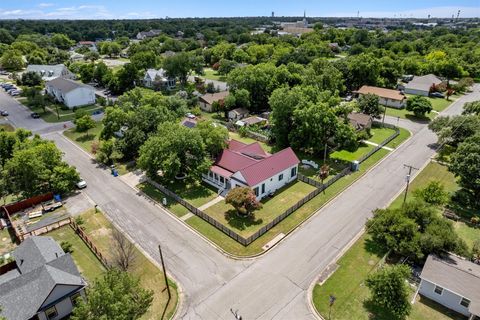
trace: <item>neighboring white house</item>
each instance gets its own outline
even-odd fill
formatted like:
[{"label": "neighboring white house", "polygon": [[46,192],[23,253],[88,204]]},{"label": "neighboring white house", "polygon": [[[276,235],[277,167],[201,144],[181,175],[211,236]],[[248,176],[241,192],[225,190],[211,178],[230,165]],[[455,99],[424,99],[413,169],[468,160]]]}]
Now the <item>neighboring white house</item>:
[{"label": "neighboring white house", "polygon": [[273,193],[277,190],[289,183],[297,179],[298,168],[299,160],[291,148],[284,149],[274,154],[271,154],[264,151],[259,143],[246,144],[236,140],[231,140],[227,149],[224,149],[210,169],[208,173],[203,175],[203,180],[213,186],[219,188],[220,193],[225,193],[232,188],[240,186],[252,188],[258,200]]},{"label": "neighboring white house", "polygon": [[229,95],[229,91],[220,91],[222,92],[212,93],[208,93],[203,95],[199,97],[199,107],[203,110],[207,112],[211,112],[214,111],[212,107],[213,103],[216,102],[222,102]]},{"label": "neighboring white house", "polygon": [[93,87],[70,80],[61,78],[57,78],[47,82],[45,87],[46,89],[46,93],[55,98],[55,100],[63,104],[69,108],[93,104],[96,102],[95,91]]},{"label": "neighboring white house", "polygon": [[400,109],[405,107],[407,98],[403,95],[402,95],[400,91],[396,90],[389,89],[364,85],[358,90],[353,92],[359,95],[373,94],[379,96],[379,103],[382,105],[395,108]]},{"label": "neighboring white house", "polygon": [[17,247],[13,253],[14,261],[4,267],[0,276],[0,305],[2,309],[0,315],[9,320],[55,320],[64,319],[70,315],[78,299],[85,298],[85,290],[86,284],[79,272],[70,254],[64,252],[58,243],[51,237],[32,236],[28,238]]},{"label": "neighboring white house", "polygon": [[237,108],[232,110],[231,109],[228,113],[228,116],[229,120],[236,121],[240,120],[248,116],[249,112],[247,109],[243,108]]},{"label": "neighboring white house", "polygon": [[67,79],[75,79],[75,75],[71,72],[68,69],[65,65],[61,64],[55,65],[28,65],[25,72],[34,72],[40,75],[43,80],[47,81],[52,80],[59,77]]},{"label": "neighboring white house", "polygon": [[424,76],[416,76],[409,82],[403,86],[405,93],[409,94],[425,96],[429,96],[430,90],[433,85],[438,85],[444,82],[433,74],[429,74]]},{"label": "neighboring white house", "polygon": [[144,75],[143,82],[144,86],[148,88],[154,88],[157,82],[159,89],[171,90],[171,89],[175,88],[176,82],[174,77],[169,77],[164,69],[147,69]]},{"label": "neighboring white house", "polygon": [[476,264],[465,259],[448,253],[445,257],[439,257],[435,255],[429,255],[420,276],[421,280],[418,291],[422,295],[450,309],[469,317],[469,319],[478,319],[480,316],[480,265]]}]

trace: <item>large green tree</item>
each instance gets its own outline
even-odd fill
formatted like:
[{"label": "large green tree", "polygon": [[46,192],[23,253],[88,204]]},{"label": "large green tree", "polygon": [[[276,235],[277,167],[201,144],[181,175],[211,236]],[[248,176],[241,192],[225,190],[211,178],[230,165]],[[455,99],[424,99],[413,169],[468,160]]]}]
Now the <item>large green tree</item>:
[{"label": "large green tree", "polygon": [[375,118],[379,118],[380,116],[383,112],[383,108],[379,103],[379,98],[377,95],[373,94],[364,94],[366,95],[361,95],[358,100],[358,106],[361,112],[369,115]]},{"label": "large green tree", "polygon": [[74,308],[72,318],[74,320],[95,320],[99,319],[132,320],[139,319],[147,312],[153,301],[153,291],[144,289],[140,284],[140,279],[126,272],[115,269],[109,269],[103,276],[95,281],[91,287],[87,290],[86,301],[80,300],[78,305]]},{"label": "large green tree", "polygon": [[451,162],[448,169],[456,175],[459,179],[459,182],[462,187],[470,192],[473,196],[474,202],[478,208],[480,205],[480,135],[479,133],[466,139],[458,147],[451,157]]},{"label": "large green tree", "polygon": [[0,60],[0,64],[5,70],[12,71],[17,71],[21,70],[24,66],[24,62],[22,57],[21,52],[20,52],[16,50],[8,50],[3,53],[3,54]]},{"label": "large green tree", "polygon": [[212,158],[214,158],[219,155],[222,150],[226,148],[229,136],[228,130],[224,127],[211,121],[203,121],[198,123],[195,129],[199,131],[201,137],[205,145],[205,148]]},{"label": "large green tree", "polygon": [[200,178],[202,173],[206,172],[211,164],[206,149],[205,145],[199,132],[175,123],[165,123],[160,125],[157,134],[150,137],[141,147],[138,162],[139,167],[146,171],[147,175],[154,178],[159,177],[165,181],[173,180],[176,176],[185,174],[192,180],[196,180]]}]

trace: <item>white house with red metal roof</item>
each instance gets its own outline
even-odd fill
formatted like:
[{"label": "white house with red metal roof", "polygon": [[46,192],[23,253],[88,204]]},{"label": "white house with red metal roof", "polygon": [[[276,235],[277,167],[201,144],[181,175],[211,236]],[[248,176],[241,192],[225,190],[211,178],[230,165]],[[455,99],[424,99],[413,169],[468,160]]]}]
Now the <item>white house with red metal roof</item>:
[{"label": "white house with red metal roof", "polygon": [[247,186],[253,189],[258,200],[274,192],[297,178],[299,160],[291,148],[287,148],[273,154],[264,151],[258,142],[246,144],[236,140],[230,140],[228,148],[223,150],[210,169],[208,173],[203,175],[203,180],[213,186],[219,188],[220,192],[228,191],[232,188],[239,186],[243,187]]}]

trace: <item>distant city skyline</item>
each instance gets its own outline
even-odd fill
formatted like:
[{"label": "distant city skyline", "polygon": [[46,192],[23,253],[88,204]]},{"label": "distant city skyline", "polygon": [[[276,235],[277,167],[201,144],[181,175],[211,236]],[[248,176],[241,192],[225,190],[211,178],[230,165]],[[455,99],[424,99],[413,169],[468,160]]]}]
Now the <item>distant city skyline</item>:
[{"label": "distant city skyline", "polygon": [[360,1],[344,0],[328,2],[324,1],[300,0],[295,1],[289,0],[266,0],[262,1],[246,0],[239,2],[233,2],[216,0],[204,1],[183,0],[174,2],[137,0],[132,2],[128,1],[123,2],[110,0],[98,1],[69,0],[44,2],[28,0],[4,2],[0,4],[0,19],[142,19],[153,18],[210,17],[270,16],[273,11],[276,16],[303,16],[304,9],[309,17],[354,17],[358,15],[362,17],[376,17],[427,18],[428,16],[440,18],[448,18],[460,11],[460,17],[480,17],[480,0],[469,0],[447,1],[443,0],[393,1],[382,1],[378,0],[366,1]]}]

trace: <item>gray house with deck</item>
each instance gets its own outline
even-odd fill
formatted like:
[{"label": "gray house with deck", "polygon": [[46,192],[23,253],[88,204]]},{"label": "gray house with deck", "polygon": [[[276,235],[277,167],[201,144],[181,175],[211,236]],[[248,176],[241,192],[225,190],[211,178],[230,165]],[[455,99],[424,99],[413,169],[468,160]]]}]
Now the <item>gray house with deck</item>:
[{"label": "gray house with deck", "polygon": [[52,320],[63,319],[70,315],[79,298],[84,298],[86,283],[80,274],[70,254],[64,252],[58,243],[50,237],[33,236],[28,238],[17,247],[13,253],[14,261],[7,265],[2,267],[0,277],[0,305],[2,309],[0,315],[9,320]]}]

